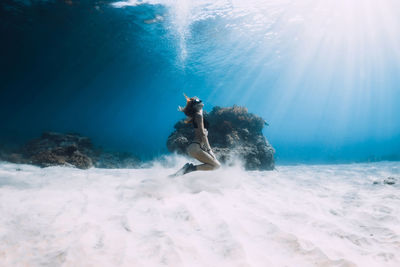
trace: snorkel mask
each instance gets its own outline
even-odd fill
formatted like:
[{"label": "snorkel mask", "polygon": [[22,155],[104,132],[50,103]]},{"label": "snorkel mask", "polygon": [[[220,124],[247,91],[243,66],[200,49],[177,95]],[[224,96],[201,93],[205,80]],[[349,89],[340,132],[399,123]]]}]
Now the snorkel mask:
[{"label": "snorkel mask", "polygon": [[196,105],[202,103],[202,100],[201,100],[197,98],[196,98],[192,101],[193,105]]},{"label": "snorkel mask", "polygon": [[185,96],[186,100],[186,106],[184,107],[178,106],[178,111],[184,112],[186,115],[188,110],[193,110],[195,106],[201,103],[203,101],[196,97],[189,98],[186,94],[182,94]]},{"label": "snorkel mask", "polygon": [[195,97],[189,98],[185,93],[184,95],[186,99],[187,103],[191,102],[193,106],[198,104],[203,102],[201,101],[203,100],[198,99],[200,98]]}]

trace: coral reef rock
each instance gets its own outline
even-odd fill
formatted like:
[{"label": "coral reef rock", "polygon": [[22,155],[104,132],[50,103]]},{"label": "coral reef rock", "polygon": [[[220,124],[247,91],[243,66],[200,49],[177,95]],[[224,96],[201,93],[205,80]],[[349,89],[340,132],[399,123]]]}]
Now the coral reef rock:
[{"label": "coral reef rock", "polygon": [[[241,159],[244,163],[246,170],[270,170],[274,169],[274,155],[275,151],[262,134],[262,130],[266,122],[260,117],[250,113],[246,108],[237,106],[223,108],[216,107],[209,113],[204,112],[205,119],[209,121],[209,133],[208,138],[217,158],[224,164],[229,164],[233,163],[235,159]],[[169,151],[181,154],[185,154],[187,148],[194,136],[194,132],[192,124],[188,124],[181,120],[174,125],[175,130],[169,137],[167,141],[167,146]]]},{"label": "coral reef rock", "polygon": [[52,132],[44,132],[41,137],[30,141],[24,146],[17,151],[6,153],[2,152],[1,159],[14,163],[31,164],[37,165],[43,167],[62,165],[76,167],[82,169],[86,169],[94,166],[100,168],[131,168],[138,167],[140,163],[139,159],[129,153],[111,152],[105,152],[97,148],[95,149],[90,139],[79,134],[75,133],[67,133],[67,134]]},{"label": "coral reef rock", "polygon": [[28,160],[31,164],[38,165],[42,167],[61,165],[74,166],[78,168],[85,169],[92,167],[93,163],[91,157],[93,145],[88,137],[81,136],[75,133],[69,133],[65,134],[52,132],[44,132],[41,137],[30,141],[26,146],[22,148],[22,153]]},{"label": "coral reef rock", "polygon": [[384,179],[383,183],[385,184],[392,185],[396,184],[396,183],[398,179],[397,179],[394,177],[386,177],[388,178]]}]

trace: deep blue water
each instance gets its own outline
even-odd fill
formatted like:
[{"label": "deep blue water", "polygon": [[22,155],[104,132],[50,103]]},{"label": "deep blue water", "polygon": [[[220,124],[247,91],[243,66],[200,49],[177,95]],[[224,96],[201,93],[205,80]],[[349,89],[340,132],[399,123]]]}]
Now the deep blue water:
[{"label": "deep blue water", "polygon": [[182,94],[197,95],[206,103],[205,109],[210,111],[213,106],[244,105],[252,112],[263,117],[270,124],[263,132],[276,150],[277,162],[330,162],[364,160],[383,156],[400,157],[400,4],[395,1],[322,1],[312,0],[292,1],[286,0],[244,1],[131,1],[131,6],[111,5],[116,1],[17,1],[5,0],[0,3],[0,87],[1,143],[22,143],[44,131],[77,132],[92,138],[95,144],[111,149],[128,150],[147,158],[166,153],[166,141],[176,121],[184,116],[177,111],[177,106],[186,104]]}]

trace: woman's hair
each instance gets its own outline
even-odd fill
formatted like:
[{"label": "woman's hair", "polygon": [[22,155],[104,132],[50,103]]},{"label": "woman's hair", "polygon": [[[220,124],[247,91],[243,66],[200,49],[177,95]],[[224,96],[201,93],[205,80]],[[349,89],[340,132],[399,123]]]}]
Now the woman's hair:
[{"label": "woman's hair", "polygon": [[183,112],[188,118],[185,121],[185,123],[189,123],[193,121],[193,117],[197,110],[195,107],[196,102],[195,100],[199,98],[195,97],[190,97],[192,98],[187,97],[184,93],[184,95],[186,99],[186,106],[184,107],[179,106],[178,109],[178,110]]}]

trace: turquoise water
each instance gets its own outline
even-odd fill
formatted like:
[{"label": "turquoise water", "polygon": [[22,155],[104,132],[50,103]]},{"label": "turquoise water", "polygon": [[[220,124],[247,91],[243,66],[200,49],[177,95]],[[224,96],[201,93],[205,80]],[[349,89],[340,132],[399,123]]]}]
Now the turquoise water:
[{"label": "turquoise water", "polygon": [[199,96],[206,104],[205,109],[210,111],[213,106],[245,105],[252,112],[262,116],[270,125],[264,129],[265,136],[276,149],[277,163],[294,162],[333,162],[398,158],[400,154],[400,37],[400,2],[392,0],[380,1],[364,0],[343,1],[290,0],[238,1],[164,1],[160,0],[120,2],[110,1],[6,1],[0,3],[1,26],[0,61],[0,112],[2,120],[1,143],[20,143],[37,136],[44,130],[79,132],[92,138],[96,144],[112,149],[130,150],[144,157],[153,157],[167,152],[165,142],[176,121],[182,117],[176,106],[185,104],[182,93]]}]

